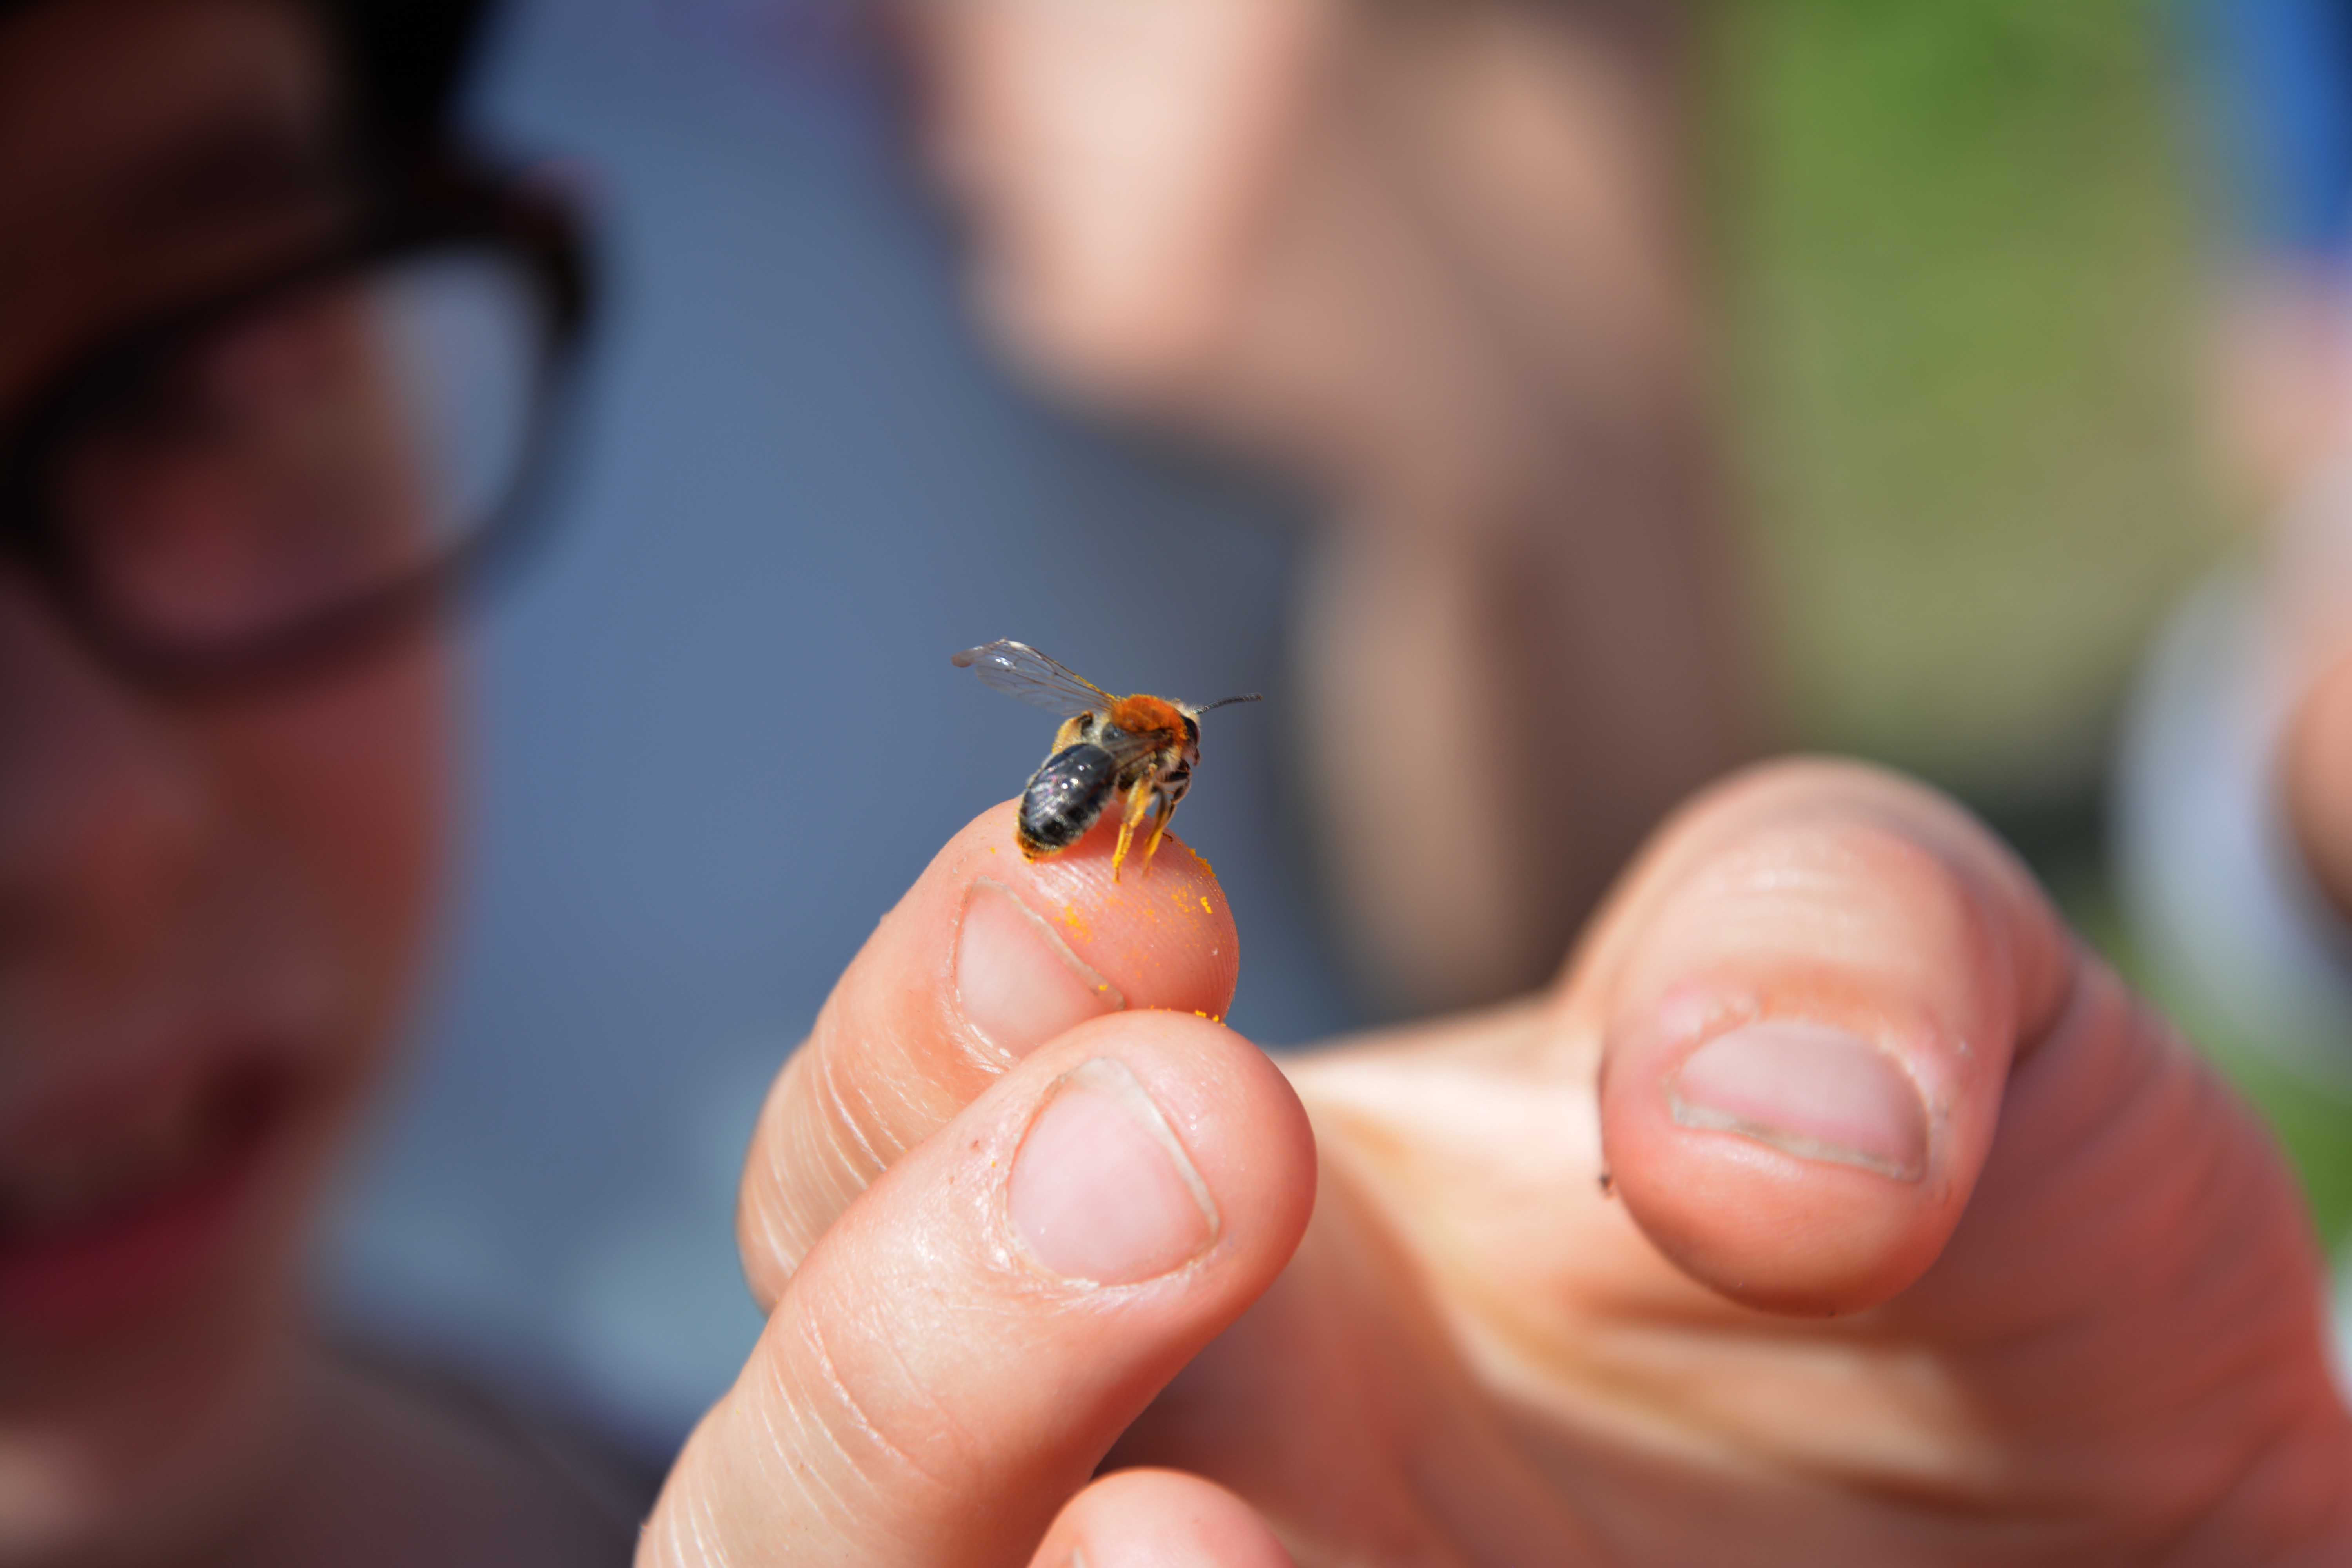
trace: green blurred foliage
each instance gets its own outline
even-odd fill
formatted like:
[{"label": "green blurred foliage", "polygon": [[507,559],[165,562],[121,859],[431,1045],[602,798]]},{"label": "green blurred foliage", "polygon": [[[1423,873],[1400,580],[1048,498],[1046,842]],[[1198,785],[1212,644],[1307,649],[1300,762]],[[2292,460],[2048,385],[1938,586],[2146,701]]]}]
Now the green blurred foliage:
[{"label": "green blurred foliage", "polygon": [[2153,621],[2221,540],[2199,461],[2196,364],[2202,301],[2183,131],[2154,7],[2136,0],[1744,0],[1709,13],[1726,316],[1732,329],[1727,403],[1735,410],[1799,739],[1898,763],[1990,805],[2033,805],[2095,788],[2118,695]]}]

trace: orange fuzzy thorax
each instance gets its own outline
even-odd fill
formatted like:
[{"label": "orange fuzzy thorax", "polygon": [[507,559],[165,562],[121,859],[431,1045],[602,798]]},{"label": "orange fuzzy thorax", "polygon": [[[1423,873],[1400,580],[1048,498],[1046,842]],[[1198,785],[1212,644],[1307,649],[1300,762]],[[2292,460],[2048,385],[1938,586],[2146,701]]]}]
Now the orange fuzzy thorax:
[{"label": "orange fuzzy thorax", "polygon": [[1174,704],[1157,697],[1138,694],[1120,699],[1112,706],[1109,716],[1111,724],[1130,734],[1182,733],[1182,715]]}]

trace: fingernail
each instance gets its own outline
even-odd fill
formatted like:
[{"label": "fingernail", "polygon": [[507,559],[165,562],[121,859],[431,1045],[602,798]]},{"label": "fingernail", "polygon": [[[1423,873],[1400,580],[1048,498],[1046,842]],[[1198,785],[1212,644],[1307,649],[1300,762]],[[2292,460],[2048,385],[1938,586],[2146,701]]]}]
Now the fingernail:
[{"label": "fingernail", "polygon": [[960,931],[956,965],[956,988],[965,1018],[990,1044],[1017,1058],[1079,1023],[1123,1009],[1125,997],[1076,954],[1052,928],[1007,887],[988,879],[978,879],[968,892]]},{"label": "fingernail", "polygon": [[1803,1159],[1862,1167],[1904,1182],[1916,1182],[1925,1173],[1929,1134],[1925,1105],[1913,1080],[1888,1054],[1868,1040],[1831,1026],[1796,1021],[1769,1021],[1741,1026],[1705,1042],[1684,1064],[1671,1083],[1672,1115],[1681,1126],[1736,1132]]},{"label": "fingernail", "polygon": [[1218,1234],[1219,1220],[1213,1200],[1174,1134],[1133,1073],[1115,1060],[1097,1058],[1065,1075],[1030,1128],[1015,1159],[1008,1186],[1007,1206],[1013,1229],[1034,1260],[1052,1273],[1074,1280],[1111,1286],[1136,1283],[1167,1274],[1206,1249]]}]

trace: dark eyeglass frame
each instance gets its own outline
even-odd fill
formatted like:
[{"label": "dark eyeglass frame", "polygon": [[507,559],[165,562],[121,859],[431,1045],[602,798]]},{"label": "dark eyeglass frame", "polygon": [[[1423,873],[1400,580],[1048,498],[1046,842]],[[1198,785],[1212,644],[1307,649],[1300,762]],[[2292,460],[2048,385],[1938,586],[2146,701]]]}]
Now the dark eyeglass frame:
[{"label": "dark eyeglass frame", "polygon": [[[576,216],[554,194],[455,160],[436,160],[383,189],[327,245],[197,300],[136,321],[78,358],[32,398],[13,433],[0,432],[0,552],[21,562],[49,591],[67,621],[109,662],[143,685],[205,693],[301,679],[366,652],[430,616],[458,590],[481,584],[511,565],[536,533],[549,460],[567,416],[592,301],[591,266]],[[202,649],[168,646],[114,623],[47,501],[58,455],[98,413],[113,405],[163,362],[208,332],[285,297],[408,258],[462,248],[495,252],[519,263],[547,310],[547,333],[515,481],[460,543],[406,577],[252,638]]]}]

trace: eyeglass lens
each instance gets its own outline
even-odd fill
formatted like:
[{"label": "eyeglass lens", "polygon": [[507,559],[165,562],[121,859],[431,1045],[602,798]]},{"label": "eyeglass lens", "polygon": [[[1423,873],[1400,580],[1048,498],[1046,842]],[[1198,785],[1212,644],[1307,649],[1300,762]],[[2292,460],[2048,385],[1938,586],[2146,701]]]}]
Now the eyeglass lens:
[{"label": "eyeglass lens", "polygon": [[103,616],[149,646],[200,650],[268,636],[419,578],[465,547],[509,500],[527,462],[551,328],[539,294],[519,263],[496,252],[458,250],[409,257],[273,300],[175,346],[80,424],[56,451],[48,473],[48,512]]}]

